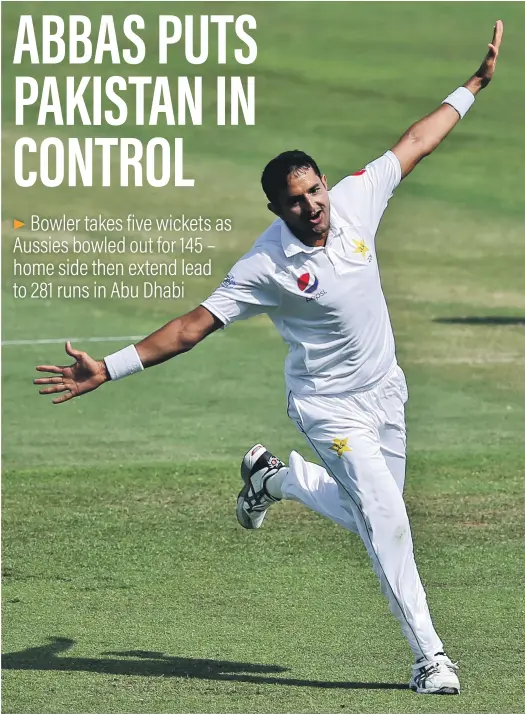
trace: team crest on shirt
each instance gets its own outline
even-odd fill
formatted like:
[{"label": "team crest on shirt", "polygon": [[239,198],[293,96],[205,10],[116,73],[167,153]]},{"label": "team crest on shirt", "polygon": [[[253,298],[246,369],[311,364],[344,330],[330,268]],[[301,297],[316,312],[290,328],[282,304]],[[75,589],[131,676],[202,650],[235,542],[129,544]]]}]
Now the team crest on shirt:
[{"label": "team crest on shirt", "polygon": [[333,451],[335,451],[338,457],[342,458],[344,453],[352,451],[352,450],[348,445],[348,438],[334,438],[332,444],[329,448]]},{"label": "team crest on shirt", "polygon": [[[353,240],[354,248],[353,253],[357,253],[362,255],[366,260],[367,255],[370,251],[366,244],[364,240]],[[368,259],[370,263],[370,255]]]},{"label": "team crest on shirt", "polygon": [[316,291],[318,287],[319,283],[318,279],[313,273],[307,272],[300,276],[297,280],[297,285],[301,292],[310,294]]}]

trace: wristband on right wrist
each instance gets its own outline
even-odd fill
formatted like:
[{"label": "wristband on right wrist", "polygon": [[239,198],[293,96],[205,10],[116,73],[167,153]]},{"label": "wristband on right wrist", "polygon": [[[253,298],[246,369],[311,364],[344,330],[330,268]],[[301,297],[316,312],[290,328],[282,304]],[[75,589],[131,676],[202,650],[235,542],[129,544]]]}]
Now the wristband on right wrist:
[{"label": "wristband on right wrist", "polygon": [[113,381],[129,376],[144,369],[142,362],[134,345],[129,346],[104,358],[105,363],[112,382]]},{"label": "wristband on right wrist", "polygon": [[441,104],[448,104],[454,108],[459,114],[462,119],[476,99],[470,90],[463,86],[457,89],[448,96]]}]

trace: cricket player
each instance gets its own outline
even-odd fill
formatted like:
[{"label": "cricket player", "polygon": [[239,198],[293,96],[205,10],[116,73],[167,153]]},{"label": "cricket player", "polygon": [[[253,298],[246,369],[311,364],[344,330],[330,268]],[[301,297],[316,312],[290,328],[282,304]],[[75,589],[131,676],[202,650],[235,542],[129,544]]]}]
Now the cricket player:
[{"label": "cricket player", "polygon": [[237,501],[237,519],[245,529],[259,529],[270,507],[282,499],[294,499],[362,537],[383,591],[415,656],[409,688],[420,694],[460,694],[457,666],[450,660],[433,625],[414,558],[410,527],[403,498],[406,445],[404,406],[408,396],[404,375],[396,360],[394,339],[377,263],[375,238],[381,218],[394,189],[415,167],[419,161],[433,151],[471,107],[477,94],[492,80],[503,32],[502,21],[497,21],[487,55],[476,73],[461,87],[450,94],[436,110],[410,127],[390,151],[328,190],[327,181],[312,158],[300,151],[288,151],[271,160],[261,176],[270,211],[278,217],[228,273],[220,287],[196,309],[172,321],[138,343],[98,361],[66,344],[66,352],[76,360],[72,366],[37,366],[54,375],[36,379],[42,394],[64,393],[53,401],[60,404],[105,384],[187,352],[219,327],[266,312],[290,348],[285,367],[288,413],[324,466],[312,464],[293,451],[287,465],[258,443],[242,458],[241,473],[244,484]]}]

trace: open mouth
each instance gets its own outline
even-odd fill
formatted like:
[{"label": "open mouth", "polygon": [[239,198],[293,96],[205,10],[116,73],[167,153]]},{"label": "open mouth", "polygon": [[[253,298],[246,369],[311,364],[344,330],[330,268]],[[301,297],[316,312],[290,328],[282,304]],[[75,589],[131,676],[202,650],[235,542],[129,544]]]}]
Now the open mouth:
[{"label": "open mouth", "polygon": [[315,225],[319,224],[322,218],[323,209],[319,209],[318,211],[312,214],[308,217],[308,221],[311,225]]}]

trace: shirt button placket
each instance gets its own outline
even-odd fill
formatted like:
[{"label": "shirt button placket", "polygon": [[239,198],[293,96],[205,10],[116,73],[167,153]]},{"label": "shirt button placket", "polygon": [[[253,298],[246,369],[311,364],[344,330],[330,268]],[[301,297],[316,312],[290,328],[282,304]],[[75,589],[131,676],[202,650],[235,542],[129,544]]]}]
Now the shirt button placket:
[{"label": "shirt button placket", "polygon": [[331,250],[327,247],[325,247],[325,250],[326,256],[328,260],[331,264],[333,268],[335,274],[339,274],[339,271],[338,271],[336,262],[333,255],[332,254]]}]

